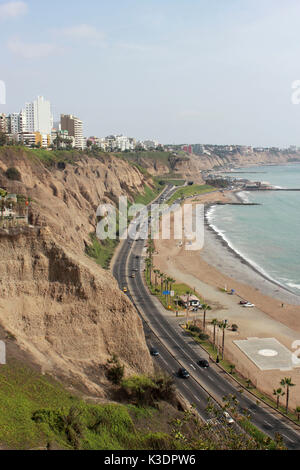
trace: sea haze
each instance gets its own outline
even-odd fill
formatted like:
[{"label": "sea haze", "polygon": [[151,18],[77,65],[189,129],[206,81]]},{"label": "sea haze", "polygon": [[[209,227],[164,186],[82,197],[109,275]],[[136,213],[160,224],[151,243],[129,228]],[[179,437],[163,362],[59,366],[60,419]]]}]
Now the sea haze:
[{"label": "sea haze", "polygon": [[[208,213],[208,220],[215,230],[228,242],[230,246],[264,274],[300,296],[300,192],[242,192],[241,196],[245,201],[263,204],[259,206],[216,206]],[[267,166],[244,169],[239,173],[235,173],[236,177],[246,178],[252,181],[266,181],[277,187],[288,188],[300,188],[300,163],[283,166]]]}]

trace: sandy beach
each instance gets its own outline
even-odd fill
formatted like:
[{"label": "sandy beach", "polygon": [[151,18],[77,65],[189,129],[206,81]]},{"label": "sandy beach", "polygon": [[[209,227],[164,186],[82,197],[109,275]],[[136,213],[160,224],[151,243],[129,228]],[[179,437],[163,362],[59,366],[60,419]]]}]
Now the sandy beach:
[{"label": "sandy beach", "polygon": [[[300,385],[300,369],[294,369],[287,371],[260,371],[237,347],[233,341],[255,337],[260,338],[275,338],[291,351],[293,342],[300,339],[300,297],[290,292],[264,277],[228,247],[225,241],[220,238],[210,227],[205,226],[205,244],[203,250],[196,252],[186,251],[184,247],[180,247],[177,241],[171,240],[162,240],[156,241],[157,253],[154,258],[154,264],[162,271],[173,277],[179,282],[183,282],[196,289],[213,309],[208,316],[208,320],[215,318],[222,320],[227,319],[231,325],[235,323],[239,326],[238,334],[228,330],[225,351],[227,358],[235,364],[240,372],[266,393],[272,394],[273,390],[284,376],[291,376],[299,391]],[[194,201],[210,205],[215,202],[229,202],[236,201],[235,196],[230,193],[218,192],[197,197]],[[240,297],[253,303],[257,306],[252,309],[245,309],[239,305]],[[296,407],[300,404],[296,399],[297,394],[291,392],[291,405]],[[237,294],[233,296],[221,291],[226,286],[229,292],[233,288]]]}]

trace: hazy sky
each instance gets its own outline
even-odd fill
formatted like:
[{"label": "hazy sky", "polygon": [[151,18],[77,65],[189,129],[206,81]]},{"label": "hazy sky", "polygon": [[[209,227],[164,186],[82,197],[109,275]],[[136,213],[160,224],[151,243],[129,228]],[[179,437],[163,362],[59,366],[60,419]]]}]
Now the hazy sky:
[{"label": "hazy sky", "polygon": [[9,2],[0,0],[0,35],[1,47],[0,80],[7,82],[7,105],[0,105],[0,112],[19,111],[25,102],[33,100],[39,93],[52,101],[54,114],[72,113],[84,120],[85,135],[103,136],[113,133],[122,133],[140,138],[152,138],[164,143],[231,143],[270,146],[300,145],[300,106],[291,104],[292,82],[300,79],[300,0],[294,0],[30,0]]}]

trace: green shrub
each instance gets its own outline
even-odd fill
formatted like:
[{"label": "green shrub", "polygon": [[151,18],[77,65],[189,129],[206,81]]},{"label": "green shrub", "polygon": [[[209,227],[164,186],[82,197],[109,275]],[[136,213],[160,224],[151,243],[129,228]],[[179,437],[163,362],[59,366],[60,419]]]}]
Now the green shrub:
[{"label": "green shrub", "polygon": [[202,341],[207,341],[209,339],[209,335],[202,333],[199,334],[199,339]]},{"label": "green shrub", "polygon": [[108,380],[112,382],[113,384],[118,385],[120,384],[124,376],[124,366],[121,365],[117,356],[113,355],[111,359],[107,361],[107,368],[108,368],[106,373]]},{"label": "green shrub", "polygon": [[15,167],[11,167],[10,169],[9,167],[5,173],[6,177],[11,180],[16,181],[21,181],[21,175],[19,171]]},{"label": "green shrub", "polygon": [[175,396],[175,392],[174,383],[172,377],[162,374],[160,374],[154,377],[143,376],[134,376],[122,381],[122,388],[129,400],[139,406],[155,406],[156,401],[162,400],[172,402]]},{"label": "green shrub", "polygon": [[189,329],[191,332],[200,333],[198,334],[202,333],[201,327],[200,329],[199,327],[195,325],[191,325],[190,324]]}]

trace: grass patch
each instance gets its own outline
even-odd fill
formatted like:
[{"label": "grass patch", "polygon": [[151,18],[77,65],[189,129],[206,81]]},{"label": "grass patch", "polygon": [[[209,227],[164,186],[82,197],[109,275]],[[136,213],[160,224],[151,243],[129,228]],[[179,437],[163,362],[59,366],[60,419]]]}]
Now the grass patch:
[{"label": "grass patch", "polygon": [[[156,407],[127,404],[108,403],[104,404],[90,404],[78,397],[72,395],[58,382],[47,376],[43,376],[17,361],[11,359],[8,364],[0,367],[0,445],[8,449],[21,450],[50,447],[71,450],[77,449],[90,450],[190,450],[213,448],[232,448],[238,436],[230,436],[230,440],[221,441],[215,438],[215,429],[208,430],[202,423],[195,421],[192,414],[180,412],[164,401],[158,402]],[[134,377],[124,382],[126,389],[142,402],[149,398],[150,391],[155,400],[161,396],[165,398],[170,397],[170,383],[163,378],[149,379],[142,377]],[[262,436],[251,429],[256,440],[263,440]]]},{"label": "grass patch", "polygon": [[177,199],[181,199],[181,200],[185,199],[189,197],[195,196],[207,193],[215,190],[216,189],[211,186],[207,185],[195,185],[191,186],[188,186],[178,189],[173,195],[168,202],[168,204],[170,204],[174,203]]},{"label": "grass patch", "polygon": [[113,256],[115,250],[119,243],[119,240],[113,240],[109,239],[101,241],[98,239],[95,233],[90,234],[91,241],[91,245],[86,248],[86,254],[95,260],[98,265],[102,266],[105,270],[109,269],[111,260]]},{"label": "grass patch", "polygon": [[136,195],[134,198],[134,203],[137,204],[142,204],[147,206],[149,204],[163,191],[163,186],[161,186],[158,182],[154,182],[154,187],[152,188],[145,184],[144,187],[144,192]]},{"label": "grass patch", "polygon": [[19,363],[15,361],[0,367],[0,442],[7,447],[17,449],[25,449],[38,447],[45,444],[49,441],[54,440],[63,446],[67,444],[58,436],[56,438],[53,432],[49,428],[35,424],[32,418],[33,413],[41,408],[48,407],[55,409],[58,407],[65,408],[69,408],[75,404],[79,403],[79,399],[70,395],[60,384],[35,372]]}]

